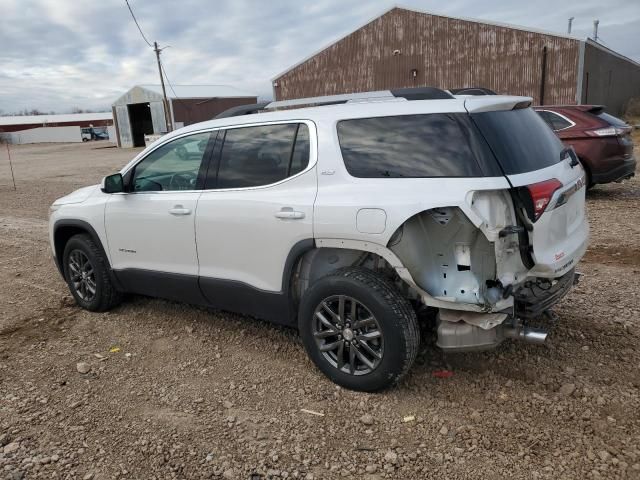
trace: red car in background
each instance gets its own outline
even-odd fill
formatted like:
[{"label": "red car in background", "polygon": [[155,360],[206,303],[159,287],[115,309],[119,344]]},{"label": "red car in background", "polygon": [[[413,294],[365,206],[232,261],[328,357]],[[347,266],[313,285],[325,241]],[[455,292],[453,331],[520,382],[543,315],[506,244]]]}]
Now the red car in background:
[{"label": "red car in background", "polygon": [[588,186],[613,182],[619,182],[635,175],[636,161],[633,154],[633,144],[631,136],[632,127],[621,120],[605,112],[603,106],[595,105],[569,105],[565,106],[540,106],[534,108],[565,144],[573,147],[588,174]]}]

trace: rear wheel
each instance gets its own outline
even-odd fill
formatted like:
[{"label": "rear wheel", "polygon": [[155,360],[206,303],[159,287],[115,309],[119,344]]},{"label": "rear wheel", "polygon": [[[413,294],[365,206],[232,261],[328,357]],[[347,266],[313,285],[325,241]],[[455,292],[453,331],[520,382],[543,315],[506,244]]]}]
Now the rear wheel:
[{"label": "rear wheel", "polygon": [[83,308],[93,311],[106,311],[118,305],[122,299],[122,294],[115,289],[110,277],[108,263],[102,252],[89,235],[79,234],[72,237],[66,244],[63,255],[64,275],[70,290],[77,304]]},{"label": "rear wheel", "polygon": [[309,288],[302,299],[299,314],[299,329],[306,350],[317,367],[334,382],[346,388],[362,391],[376,391],[393,385],[408,372],[417,354],[420,340],[416,315],[408,301],[401,297],[389,282],[367,269],[352,267],[339,270],[321,279]]}]

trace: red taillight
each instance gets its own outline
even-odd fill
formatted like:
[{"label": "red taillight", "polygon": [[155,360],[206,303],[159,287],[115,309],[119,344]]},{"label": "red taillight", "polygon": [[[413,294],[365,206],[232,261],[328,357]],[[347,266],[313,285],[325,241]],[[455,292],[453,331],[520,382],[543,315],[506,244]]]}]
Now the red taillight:
[{"label": "red taillight", "polygon": [[534,212],[534,220],[537,220],[547,207],[555,191],[563,186],[559,180],[555,178],[526,186],[529,192],[532,200]]}]

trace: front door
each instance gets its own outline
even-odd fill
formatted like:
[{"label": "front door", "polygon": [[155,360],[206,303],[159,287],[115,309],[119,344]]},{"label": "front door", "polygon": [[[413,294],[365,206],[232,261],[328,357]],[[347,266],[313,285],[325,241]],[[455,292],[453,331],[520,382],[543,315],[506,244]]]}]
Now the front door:
[{"label": "front door", "polygon": [[179,137],[152,151],[133,167],[132,172],[125,175],[129,180],[127,193],[113,195],[105,207],[105,224],[109,250],[113,269],[126,290],[148,295],[186,300],[201,303],[197,285],[198,263],[195,239],[195,214],[201,190],[199,183],[201,167],[209,151],[211,131]]}]

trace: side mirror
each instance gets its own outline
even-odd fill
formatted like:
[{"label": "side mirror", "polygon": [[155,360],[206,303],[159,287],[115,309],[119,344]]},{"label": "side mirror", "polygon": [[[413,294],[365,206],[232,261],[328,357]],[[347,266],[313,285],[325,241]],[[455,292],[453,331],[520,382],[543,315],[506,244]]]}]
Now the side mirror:
[{"label": "side mirror", "polygon": [[120,193],[124,192],[124,182],[121,173],[117,173],[104,177],[101,184],[101,188],[102,192],[111,194],[112,193]]}]

